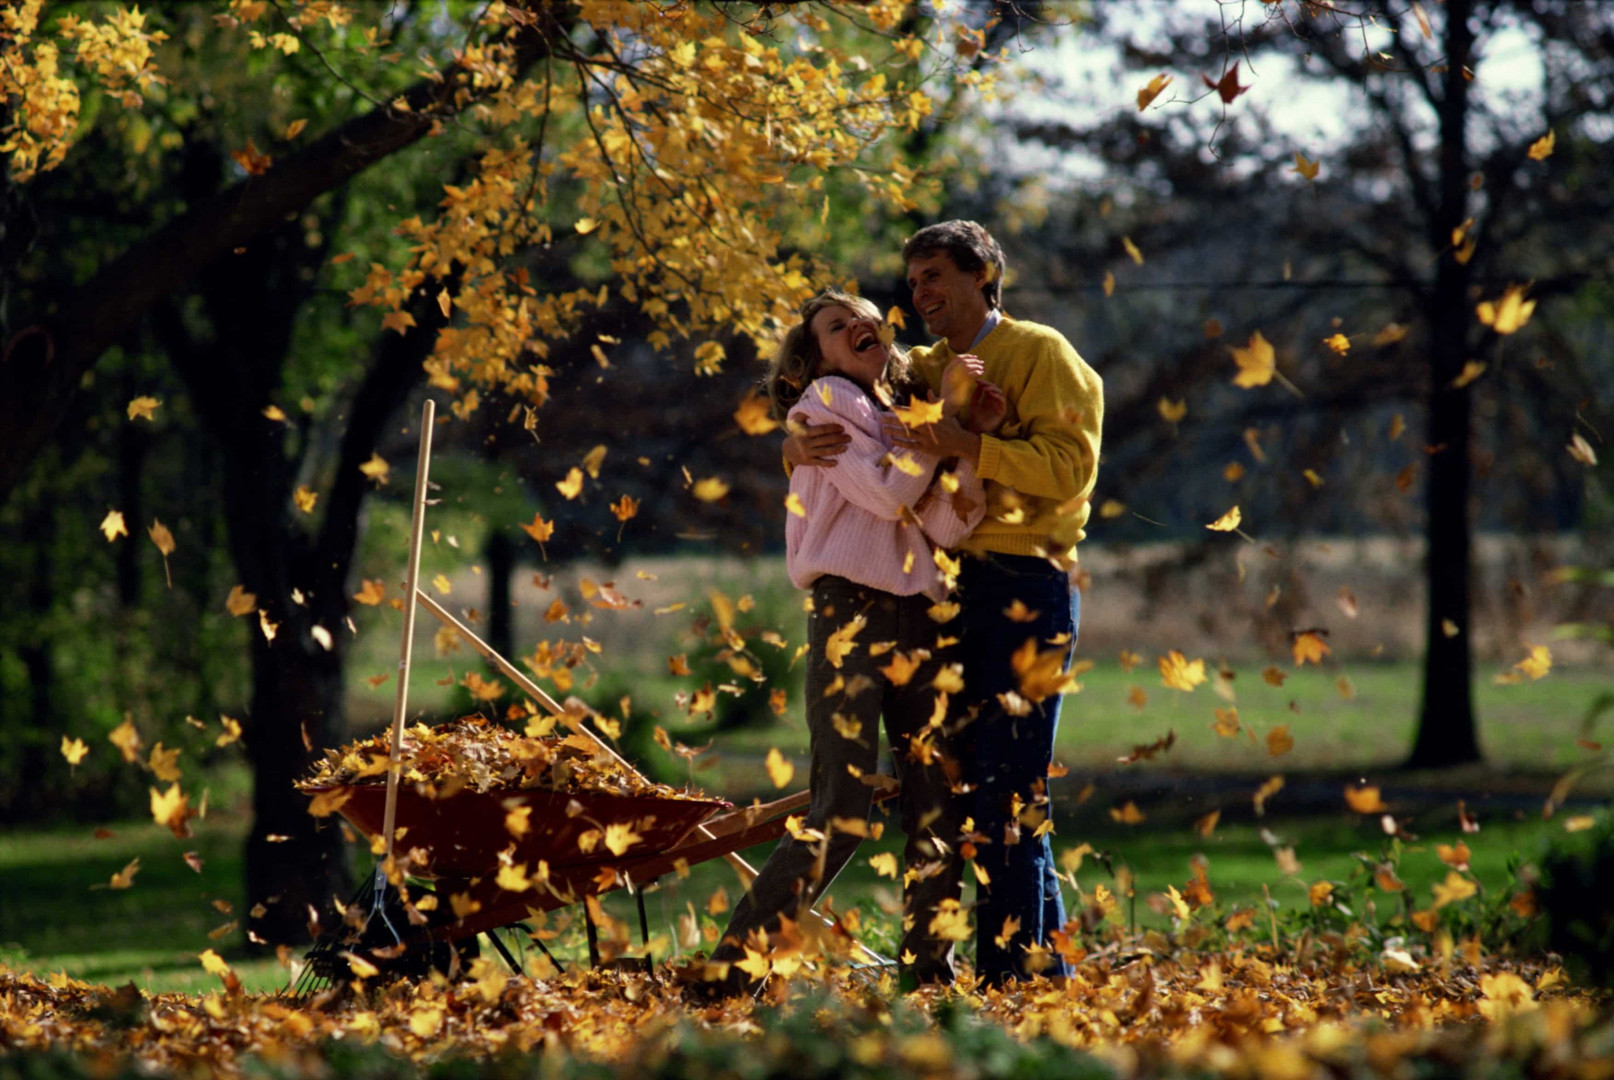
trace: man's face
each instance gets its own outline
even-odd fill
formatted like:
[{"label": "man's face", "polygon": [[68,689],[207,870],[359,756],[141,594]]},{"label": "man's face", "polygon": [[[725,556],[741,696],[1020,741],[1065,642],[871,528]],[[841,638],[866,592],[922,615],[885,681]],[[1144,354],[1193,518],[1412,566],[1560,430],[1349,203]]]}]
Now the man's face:
[{"label": "man's face", "polygon": [[948,252],[943,251],[910,260],[907,267],[907,281],[911,291],[914,308],[932,335],[950,339],[973,334],[985,320],[989,310],[981,288],[985,280],[985,268],[972,273],[961,270]]}]

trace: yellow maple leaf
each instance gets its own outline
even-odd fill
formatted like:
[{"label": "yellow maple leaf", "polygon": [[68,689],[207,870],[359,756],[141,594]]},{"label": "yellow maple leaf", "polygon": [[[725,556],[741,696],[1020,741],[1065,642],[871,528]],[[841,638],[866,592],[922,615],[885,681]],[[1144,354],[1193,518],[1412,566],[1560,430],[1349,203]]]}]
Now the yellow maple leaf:
[{"label": "yellow maple leaf", "polygon": [[142,747],[142,740],[130,719],[126,719],[109,733],[108,738],[120,751],[125,763],[136,763],[139,759],[139,753]]},{"label": "yellow maple leaf", "polygon": [[1195,832],[1202,838],[1209,838],[1214,832],[1220,817],[1220,810],[1214,810],[1195,821],[1194,828]]},{"label": "yellow maple leaf", "polygon": [[1577,432],[1572,434],[1571,439],[1566,448],[1571,457],[1577,461],[1588,466],[1595,466],[1598,460],[1595,451],[1588,441]]},{"label": "yellow maple leaf", "polygon": [[363,579],[362,586],[359,592],[354,595],[354,599],[360,603],[369,606],[377,606],[382,603],[386,596],[386,589],[383,581],[374,579]]},{"label": "yellow maple leaf", "polygon": [[943,940],[956,941],[965,941],[972,937],[974,932],[969,922],[968,915],[959,902],[951,898],[941,901],[937,906],[936,912],[927,927],[932,936]]},{"label": "yellow maple leaf", "polygon": [[[628,848],[642,841],[643,837],[633,830],[631,823],[613,823],[606,826],[604,842],[606,847],[615,854],[619,856],[625,854]],[[775,786],[784,787],[783,783]]]},{"label": "yellow maple leaf", "polygon": [[1269,384],[1276,373],[1274,349],[1258,329],[1252,335],[1245,347],[1230,346],[1230,351],[1239,370],[1233,381],[1234,385],[1244,388],[1252,388]]},{"label": "yellow maple leaf", "polygon": [[1051,696],[1079,690],[1075,674],[1064,669],[1068,650],[1060,647],[1039,651],[1036,638],[1030,636],[1011,656],[1011,665],[1018,679],[1018,692],[1027,700],[1037,702]]},{"label": "yellow maple leaf", "polygon": [[226,599],[226,610],[233,616],[239,617],[252,613],[256,608],[257,596],[253,593],[247,592],[242,585],[234,585]]},{"label": "yellow maple leaf", "polygon": [[305,118],[300,118],[289,123],[284,132],[283,138],[286,142],[295,139],[304,129],[309,121]]},{"label": "yellow maple leaf", "polygon": [[1459,902],[1472,896],[1478,891],[1476,885],[1453,868],[1448,873],[1444,881],[1431,886],[1435,899],[1432,909],[1438,910],[1451,903]]},{"label": "yellow maple leaf", "polygon": [[317,494],[305,485],[300,485],[293,493],[294,503],[301,512],[310,514],[314,510],[317,500]]},{"label": "yellow maple leaf", "polygon": [[1121,808],[1112,807],[1109,812],[1112,820],[1125,825],[1137,825],[1146,820],[1146,816],[1136,805],[1134,801],[1128,800]]},{"label": "yellow maple leaf", "polygon": [[765,435],[777,429],[780,423],[770,416],[770,402],[766,396],[751,390],[742,400],[733,415],[737,424],[747,435],[756,436]]},{"label": "yellow maple leaf", "polygon": [[1236,505],[1213,522],[1206,525],[1208,530],[1229,532],[1237,530],[1241,522],[1241,510]]},{"label": "yellow maple leaf", "polygon": [[1141,251],[1129,236],[1122,236],[1122,246],[1126,253],[1136,265],[1142,266],[1144,262],[1144,257]]},{"label": "yellow maple leaf", "polygon": [[1212,727],[1213,731],[1220,736],[1230,738],[1235,737],[1241,729],[1239,714],[1236,707],[1219,707],[1214,710],[1215,722]]},{"label": "yellow maple leaf", "polygon": [[867,624],[867,617],[860,612],[831,633],[826,641],[825,648],[825,655],[833,668],[839,669],[843,661],[856,647],[855,638]]},{"label": "yellow maple leaf", "polygon": [[130,420],[143,419],[150,421],[154,420],[154,412],[162,403],[153,397],[145,396],[139,396],[132,399],[127,406],[127,415]]},{"label": "yellow maple leaf", "polygon": [[177,766],[177,758],[181,752],[181,748],[166,750],[160,740],[151,750],[148,758],[147,767],[160,781],[171,783],[178,781],[183,773]]},{"label": "yellow maple leaf", "polygon": [[112,542],[119,536],[129,536],[123,513],[110,509],[98,527],[104,534],[108,542]]},{"label": "yellow maple leaf", "polygon": [[395,331],[401,335],[405,334],[407,330],[416,326],[416,321],[410,312],[398,310],[384,312],[381,320],[383,329]]},{"label": "yellow maple leaf", "polygon": [[148,530],[151,540],[165,558],[174,552],[176,547],[172,534],[169,529],[158,520],[154,519],[153,523]]},{"label": "yellow maple leaf", "polygon": [[1147,108],[1172,80],[1172,76],[1164,73],[1160,73],[1152,77],[1148,83],[1137,91],[1136,97],[1138,110],[1142,111]]},{"label": "yellow maple leaf", "polygon": [[895,408],[892,412],[903,424],[910,428],[921,427],[942,421],[945,403],[939,400],[932,402],[920,400],[915,398],[906,406]]},{"label": "yellow maple leaf", "polygon": [[323,791],[313,796],[306,811],[312,816],[322,818],[327,817],[336,812],[349,801],[352,795],[352,788],[341,787],[327,791]]},{"label": "yellow maple leaf", "polygon": [[444,1010],[437,1008],[423,1008],[410,1012],[408,1022],[410,1031],[417,1037],[424,1040],[435,1037],[441,1030],[444,1018]]},{"label": "yellow maple leaf", "polygon": [[1206,680],[1204,659],[1199,659],[1189,662],[1181,651],[1171,650],[1165,655],[1159,658],[1158,664],[1164,685],[1170,688],[1191,692]]},{"label": "yellow maple leaf", "polygon": [[574,500],[582,491],[584,474],[582,469],[574,466],[569,469],[565,478],[561,481],[556,482],[555,487],[567,500]]},{"label": "yellow maple leaf", "polygon": [[1320,161],[1307,159],[1301,152],[1295,150],[1294,155],[1295,162],[1294,170],[1309,181],[1313,181],[1317,178],[1320,168]]},{"label": "yellow maple leaf", "polygon": [[520,805],[510,808],[504,819],[504,827],[511,836],[518,838],[527,834],[530,830],[530,817],[532,810],[531,805]]},{"label": "yellow maple leaf", "polygon": [[1350,339],[1342,333],[1337,332],[1324,340],[1324,344],[1337,355],[1347,355],[1351,347]]},{"label": "yellow maple leaf", "polygon": [[1483,374],[1487,367],[1483,361],[1469,360],[1464,363],[1463,368],[1453,380],[1451,386],[1455,389],[1460,389],[1467,386],[1476,380]]},{"label": "yellow maple leaf", "polygon": [[170,828],[176,837],[184,838],[190,835],[188,820],[193,814],[189,807],[189,797],[183,793],[177,783],[173,783],[166,792],[159,792],[157,788],[149,788],[151,814],[155,822]]},{"label": "yellow maple leaf", "polygon": [[1546,134],[1531,143],[1527,151],[1527,155],[1531,160],[1542,161],[1551,156],[1555,148],[1555,130],[1549,130]]},{"label": "yellow maple leaf", "polygon": [[786,496],[785,505],[789,513],[805,518],[807,516],[804,504],[795,492],[791,492]]},{"label": "yellow maple leaf", "polygon": [[692,493],[697,500],[704,502],[715,502],[724,498],[730,490],[729,483],[717,477],[706,477],[693,484]]},{"label": "yellow maple leaf", "polygon": [[215,738],[215,748],[222,748],[240,739],[242,732],[241,723],[228,715],[220,714],[220,721],[224,732]]},{"label": "yellow maple leaf", "polygon": [[206,971],[213,975],[223,977],[229,974],[231,970],[228,964],[215,952],[210,948],[199,954],[199,960]]},{"label": "yellow maple leaf", "polygon": [[899,869],[896,857],[892,852],[880,852],[870,857],[867,862],[877,875],[893,879],[897,878]]},{"label": "yellow maple leaf", "polygon": [[1187,411],[1186,400],[1173,401],[1163,396],[1157,401],[1157,410],[1160,416],[1169,423],[1176,424],[1184,419]]},{"label": "yellow maple leaf", "polygon": [[1112,271],[1106,271],[1102,280],[1101,287],[1105,297],[1112,297],[1116,287],[1116,280]]},{"label": "yellow maple leaf", "polygon": [[586,454],[582,462],[582,467],[591,478],[597,479],[604,459],[608,451],[607,447],[602,444],[594,447]]},{"label": "yellow maple leaf", "polygon": [[132,887],[135,875],[139,872],[140,859],[136,857],[129,862],[122,870],[116,872],[111,876],[108,887],[112,889],[126,889]]},{"label": "yellow maple leaf", "polygon": [[535,513],[533,520],[530,524],[521,524],[520,528],[541,545],[553,536],[555,526],[554,522],[546,522],[539,514]]},{"label": "yellow maple leaf", "polygon": [[1549,648],[1543,645],[1535,645],[1531,647],[1529,656],[1513,665],[1514,668],[1533,681],[1542,678],[1548,674],[1552,666],[1552,657]]},{"label": "yellow maple leaf", "polygon": [[1294,745],[1294,739],[1290,734],[1288,725],[1277,725],[1268,732],[1265,740],[1270,756],[1281,756],[1291,750]]},{"label": "yellow maple leaf", "polygon": [[532,884],[527,875],[525,862],[516,864],[501,865],[495,879],[495,884],[498,888],[507,892],[523,892],[530,888]]},{"label": "yellow maple leaf", "polygon": [[1308,660],[1314,664],[1319,664],[1325,656],[1331,653],[1331,648],[1317,631],[1305,631],[1295,635],[1292,644],[1292,650],[1295,666],[1301,666]]},{"label": "yellow maple leaf", "polygon": [[770,748],[765,760],[765,769],[774,786],[781,789],[787,786],[791,781],[794,775],[794,765],[783,756],[777,748]]},{"label": "yellow maple leaf", "polygon": [[1382,802],[1380,788],[1369,786],[1356,787],[1348,785],[1344,791],[1346,801],[1352,811],[1361,814],[1380,814],[1388,811],[1388,807]]},{"label": "yellow maple leaf", "polygon": [[88,753],[88,745],[78,738],[70,738],[64,735],[61,741],[60,751],[71,767],[76,767]]},{"label": "yellow maple leaf", "polygon": [[917,649],[906,652],[893,652],[890,664],[880,669],[893,686],[905,686],[928,656],[928,650]]},{"label": "yellow maple leaf", "polygon": [[378,453],[372,452],[372,456],[358,467],[362,474],[379,485],[387,483],[390,471],[390,467],[386,461],[380,457]]},{"label": "yellow maple leaf", "polygon": [[1512,334],[1527,324],[1534,310],[1536,301],[1524,299],[1524,286],[1509,285],[1500,299],[1483,301],[1476,308],[1476,314],[1480,322],[1500,335]]}]

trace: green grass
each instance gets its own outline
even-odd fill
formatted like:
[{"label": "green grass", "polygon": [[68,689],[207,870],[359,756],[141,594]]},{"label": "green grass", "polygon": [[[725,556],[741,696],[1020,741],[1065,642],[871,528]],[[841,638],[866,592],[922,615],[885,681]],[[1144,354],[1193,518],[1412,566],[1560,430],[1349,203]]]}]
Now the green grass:
[{"label": "green grass", "polygon": [[[185,842],[146,822],[114,826],[114,837],[96,840],[88,828],[15,831],[0,838],[0,877],[8,883],[0,913],[0,961],[43,977],[59,971],[80,979],[116,986],[131,981],[144,990],[198,992],[216,988],[219,982],[201,969],[197,955],[210,947],[228,959],[250,991],[273,991],[285,985],[289,973],[273,959],[246,959],[238,929],[213,940],[208,934],[232,920],[213,906],[222,899],[240,909],[240,853],[245,819],[215,813]],[[1378,854],[1385,843],[1376,821],[1344,813],[1285,815],[1271,810],[1263,821],[1235,820],[1202,839],[1188,825],[1200,807],[1166,805],[1138,827],[1117,827],[1102,806],[1065,799],[1057,820],[1056,853],[1084,841],[1136,874],[1138,925],[1163,926],[1144,898],[1189,880],[1191,856],[1206,855],[1212,887],[1225,908],[1260,904],[1263,884],[1284,907],[1305,907],[1307,884],[1321,879],[1344,881],[1355,870],[1354,850]],[[867,842],[830,890],[837,911],[857,907],[873,925],[868,940],[890,952],[894,936],[898,885],[873,873],[867,858],[880,850],[900,854],[900,836],[894,824],[881,842]],[[1509,859],[1532,859],[1561,823],[1499,813],[1487,819],[1480,834],[1469,836],[1474,874],[1488,890],[1507,888]],[[719,930],[727,915],[706,916],[708,901],[720,887],[737,900],[738,880],[719,860],[693,867],[685,880],[668,874],[646,898],[652,935],[677,941],[677,919],[692,906],[709,928]],[[1444,877],[1447,869],[1434,854],[1434,843],[1461,839],[1451,813],[1433,811],[1407,819],[1423,838],[1409,847],[1399,871],[1421,907],[1430,902],[1430,885]],[[585,961],[586,951],[577,917],[562,914],[567,928],[551,946],[566,964]],[[1303,867],[1299,877],[1283,878],[1260,831],[1264,827],[1295,849]],[[607,910],[633,928],[634,950],[638,949],[637,916],[631,898],[619,891],[607,898]],[[142,863],[133,888],[122,890],[99,888],[111,874],[137,855]],[[1088,859],[1077,877],[1084,890],[1115,882],[1100,860]],[[202,874],[193,873],[180,856],[192,849],[204,859]],[[743,853],[756,866],[767,858],[769,845]],[[356,865],[368,866],[368,856],[356,852]]]}]

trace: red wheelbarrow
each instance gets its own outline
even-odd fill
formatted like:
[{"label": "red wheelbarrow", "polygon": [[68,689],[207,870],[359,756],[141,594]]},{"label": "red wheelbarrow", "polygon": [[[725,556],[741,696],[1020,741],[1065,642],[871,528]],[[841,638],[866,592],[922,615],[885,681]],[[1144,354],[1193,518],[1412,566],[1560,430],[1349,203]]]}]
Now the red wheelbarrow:
[{"label": "red wheelbarrow", "polygon": [[[339,812],[384,853],[374,875],[346,909],[341,924],[324,932],[310,951],[294,991],[301,997],[324,984],[346,982],[354,956],[370,966],[401,974],[422,974],[433,968],[450,969],[476,948],[477,935],[485,934],[515,971],[522,968],[494,932],[521,925],[526,918],[625,887],[636,896],[642,941],[649,946],[643,887],[670,871],[717,858],[725,858],[748,888],[756,872],[736,852],[782,836],[789,815],[808,805],[808,792],[743,809],[718,799],[581,791],[566,793],[527,789],[467,790],[437,798],[401,781],[401,750],[416,609],[423,608],[452,629],[537,704],[636,780],[638,791],[658,791],[584,722],[593,712],[575,699],[564,707],[417,586],[435,405],[428,399],[423,411],[406,589],[416,602],[403,606],[404,628],[386,784],[345,784]],[[617,836],[616,850],[583,840],[585,832],[628,823],[632,840]],[[427,881],[439,900],[430,915],[405,902],[400,883],[412,894],[428,892]],[[513,838],[505,827],[506,814],[522,805],[529,808],[527,833]],[[600,963],[596,929],[588,904],[584,908],[591,964]],[[525,868],[501,885],[499,871],[507,863]],[[333,786],[303,788],[307,795],[334,794]],[[891,962],[863,947],[876,964]],[[409,859],[394,858],[403,843]],[[404,882],[405,866],[417,885]],[[531,939],[548,955],[540,938]]]}]

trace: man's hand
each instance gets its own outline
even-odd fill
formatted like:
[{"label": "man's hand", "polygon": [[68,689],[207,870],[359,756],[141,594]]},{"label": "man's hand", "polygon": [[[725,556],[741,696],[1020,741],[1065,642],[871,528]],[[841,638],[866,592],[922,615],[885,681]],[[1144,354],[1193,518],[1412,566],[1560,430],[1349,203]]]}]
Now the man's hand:
[{"label": "man's hand", "polygon": [[967,460],[974,466],[978,466],[981,441],[979,435],[964,428],[955,417],[947,417],[936,423],[911,429],[893,414],[882,417],[883,432],[895,448],[912,450],[938,457],[956,456]]},{"label": "man's hand", "polygon": [[1015,411],[1000,388],[987,380],[978,379],[970,402],[965,425],[967,430],[978,434],[995,433],[1006,422],[1014,422]]},{"label": "man's hand", "polygon": [[833,459],[848,448],[850,438],[839,423],[807,425],[793,417],[791,426],[794,430],[785,438],[782,448],[785,460],[791,467],[812,466],[834,467],[837,462]]}]

